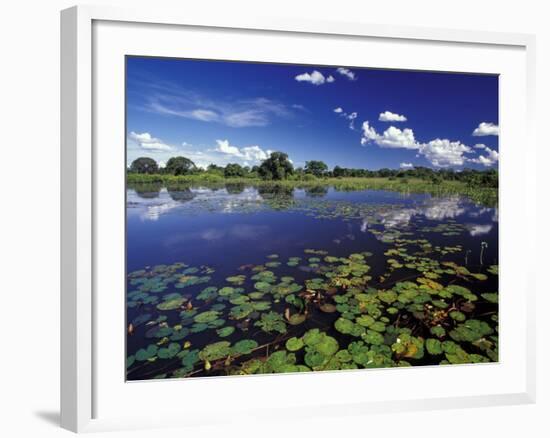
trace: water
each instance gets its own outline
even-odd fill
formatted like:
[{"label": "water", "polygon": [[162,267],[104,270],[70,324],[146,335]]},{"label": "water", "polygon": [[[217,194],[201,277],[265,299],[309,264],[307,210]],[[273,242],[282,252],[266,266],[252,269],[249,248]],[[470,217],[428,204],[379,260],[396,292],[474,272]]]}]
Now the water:
[{"label": "water", "polygon": [[[318,187],[311,189],[261,189],[245,186],[230,186],[216,189],[202,187],[174,190],[129,188],[127,192],[127,273],[146,269],[137,278],[157,278],[148,270],[155,266],[181,263],[204,270],[208,268],[208,281],[183,288],[174,287],[182,270],[164,276],[168,279],[157,292],[151,292],[137,280],[128,283],[128,295],[139,289],[150,297],[148,302],[136,301],[128,307],[128,323],[141,315],[127,339],[127,349],[131,364],[128,368],[128,379],[193,375],[220,375],[237,372],[245,361],[257,357],[264,361],[270,350],[241,356],[206,372],[199,361],[178,374],[184,353],[174,356],[139,361],[135,360],[137,351],[154,344],[163,349],[172,342],[171,336],[145,336],[150,327],[167,326],[169,331],[183,318],[180,314],[190,300],[194,310],[200,313],[216,303],[226,305],[219,315],[224,324],[176,339],[176,343],[191,342],[189,349],[201,350],[210,343],[226,340],[233,343],[243,339],[253,339],[259,346],[293,334],[299,337],[315,326],[336,339],[342,348],[358,338],[334,329],[334,323],[343,312],[325,313],[312,304],[305,321],[295,326],[287,324],[286,333],[266,332],[255,325],[265,311],[255,311],[243,321],[229,317],[227,312],[235,306],[222,297],[207,303],[195,298],[207,286],[232,286],[225,279],[231,276],[244,275],[242,296],[254,291],[254,268],[270,262],[281,262],[280,266],[263,268],[274,271],[277,277],[293,276],[293,282],[303,287],[308,279],[323,277],[331,265],[323,260],[326,255],[345,258],[355,253],[369,253],[362,263],[368,263],[370,280],[362,287],[388,291],[399,281],[414,280],[435,268],[419,270],[405,266],[404,260],[394,268],[387,260],[400,258],[386,252],[393,248],[407,248],[407,254],[436,261],[440,269],[455,269],[439,265],[448,261],[465,268],[472,274],[488,275],[480,281],[470,276],[442,274],[435,280],[445,286],[452,284],[467,286],[478,298],[482,293],[498,291],[498,276],[486,273],[488,266],[498,265],[498,209],[480,205],[460,196],[435,197],[425,194],[404,194],[386,191],[338,191],[331,187]],[[487,322],[496,331],[496,305],[479,299],[474,310],[461,313]],[[284,315],[285,310],[300,313],[300,309],[288,304],[283,296],[267,295],[272,311]],[[176,309],[161,312],[156,306],[170,293],[183,295],[184,302]],[[432,364],[446,361],[445,356],[424,354],[423,358],[414,358],[407,352],[404,357],[412,365]],[[413,325],[413,334],[423,339],[430,337],[429,327],[437,321],[430,316],[430,321],[420,318],[421,326]],[[411,317],[413,304],[405,303],[409,306],[398,310],[397,314],[383,314],[388,327],[401,316]],[[466,352],[483,356],[484,352],[467,342],[459,343]],[[215,332],[222,326],[233,326],[236,330],[224,339]],[[442,325],[448,329],[456,328],[458,322],[447,318]],[[397,335],[382,330],[387,346]],[[288,266],[287,261],[293,257],[302,257],[297,266]],[[297,365],[303,360],[305,349],[295,352]],[[448,299],[448,305],[463,305],[462,299]],[[284,349],[284,341],[272,344],[271,349]],[[431,245],[430,250],[421,249],[423,238]],[[392,358],[394,362],[405,359],[394,351]],[[334,291],[332,286],[330,293],[336,296],[348,289]],[[327,295],[321,301],[337,304]],[[492,344],[496,344],[496,332],[492,333]],[[323,254],[303,253],[309,249]],[[159,316],[165,316],[167,321],[156,321]],[[193,328],[188,317],[184,322]],[[289,365],[288,372],[297,370]],[[357,317],[345,312],[348,318]]]}]

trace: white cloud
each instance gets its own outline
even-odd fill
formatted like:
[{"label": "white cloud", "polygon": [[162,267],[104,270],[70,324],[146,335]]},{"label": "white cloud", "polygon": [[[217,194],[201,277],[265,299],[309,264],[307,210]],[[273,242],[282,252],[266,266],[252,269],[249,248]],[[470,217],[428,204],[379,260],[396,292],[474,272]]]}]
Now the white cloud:
[{"label": "white cloud", "polygon": [[352,112],[345,117],[350,121],[348,126],[351,130],[355,130],[355,127],[354,122],[358,115],[357,112]]},{"label": "white cloud", "polygon": [[379,121],[388,122],[403,122],[407,121],[407,118],[403,115],[396,114],[389,111],[385,111],[385,112],[379,114]]},{"label": "white cloud", "polygon": [[371,127],[368,121],[364,121],[362,125],[363,136],[361,140],[361,144],[364,145],[368,144],[371,141],[375,141],[378,137],[378,135],[376,131],[373,127]]},{"label": "white cloud", "polygon": [[142,149],[154,151],[167,151],[172,150],[172,147],[166,144],[161,140],[152,136],[147,132],[141,133],[137,133],[133,131],[130,134],[130,139],[139,145]]},{"label": "white cloud", "polygon": [[342,107],[338,107],[333,110],[333,112],[338,114],[348,120],[349,120],[349,124],[348,125],[351,130],[355,130],[355,119],[357,118],[358,114],[357,112],[353,112],[349,113],[345,112]]},{"label": "white cloud", "polygon": [[291,108],[279,102],[262,97],[247,99],[236,100],[229,102],[209,99],[175,86],[170,86],[161,93],[155,92],[149,97],[147,105],[148,109],[158,114],[195,120],[203,122],[214,122],[233,127],[264,126],[269,125],[273,116],[287,118],[293,115]]},{"label": "white cloud", "polygon": [[377,144],[381,147],[386,148],[397,148],[414,149],[418,149],[418,145],[415,139],[413,131],[410,129],[406,128],[402,130],[391,125],[382,135],[378,135],[375,140]]},{"label": "white cloud", "polygon": [[228,140],[216,140],[217,146],[216,150],[225,154],[240,156],[241,154],[239,148],[230,145]]},{"label": "white cloud", "polygon": [[401,162],[399,167],[402,169],[410,169],[414,167],[412,163],[405,162]]},{"label": "white cloud", "polygon": [[486,147],[486,145],[484,144],[477,143],[479,144],[475,144],[473,147],[476,149],[485,149]]},{"label": "white cloud", "polygon": [[347,77],[348,79],[353,81],[354,80],[356,79],[356,76],[354,72],[346,68],[340,67],[341,68],[337,68],[337,72],[342,75]]},{"label": "white cloud", "polygon": [[246,161],[248,164],[252,163],[256,164],[268,158],[271,151],[265,151],[260,147],[256,145],[244,147],[240,148],[235,146],[230,145],[229,140],[216,140],[217,146],[213,151],[222,153],[228,156],[236,158],[242,162],[243,165]]},{"label": "white cloud", "polygon": [[[458,141],[437,138],[426,143],[421,143],[416,140],[412,129],[406,128],[402,130],[393,126],[391,126],[381,134],[377,133],[375,129],[371,126],[367,120],[362,125],[363,134],[361,140],[361,145],[366,145],[372,142],[383,148],[391,148],[417,150],[417,156],[423,156],[435,167],[463,166],[466,161],[473,161],[464,155],[473,152],[472,148]],[[479,162],[484,162],[488,159],[495,160],[495,152],[490,157],[482,157]]]},{"label": "white cloud", "polygon": [[487,154],[485,156],[481,155],[474,159],[469,160],[474,163],[480,164],[486,167],[489,167],[493,165],[497,162],[498,162],[499,157],[499,153],[497,151],[493,150],[488,147],[484,146],[484,150]]},{"label": "white cloud", "polygon": [[479,126],[473,131],[472,135],[475,136],[483,136],[494,135],[498,136],[499,134],[499,126],[489,122],[483,122],[479,124]]},{"label": "white cloud", "polygon": [[472,150],[470,147],[465,145],[458,141],[451,141],[447,139],[440,139],[438,138],[427,143],[421,144],[419,148],[420,153],[425,156],[428,161],[430,161],[433,166],[438,167],[462,166],[467,159],[463,154]]},{"label": "white cloud", "polygon": [[335,81],[335,78],[331,75],[330,75],[326,78],[326,82],[329,83],[331,83]]},{"label": "white cloud", "polygon": [[314,85],[321,85],[327,82],[334,82],[334,78],[331,76],[326,77],[320,72],[316,70],[310,73],[303,73],[295,76],[295,80],[299,82],[308,82]]}]

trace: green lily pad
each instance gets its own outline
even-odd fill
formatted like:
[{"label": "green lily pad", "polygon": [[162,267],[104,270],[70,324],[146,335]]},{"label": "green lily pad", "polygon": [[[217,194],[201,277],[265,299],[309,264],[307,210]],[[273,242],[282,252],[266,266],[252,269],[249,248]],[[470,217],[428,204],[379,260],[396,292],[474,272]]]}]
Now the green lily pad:
[{"label": "green lily pad", "polygon": [[293,337],[287,340],[285,345],[288,350],[293,352],[296,351],[300,350],[304,345],[304,341],[300,338]]},{"label": "green lily pad", "polygon": [[216,330],[216,333],[221,337],[227,337],[231,335],[235,330],[236,329],[232,326],[227,326]]},{"label": "green lily pad", "polygon": [[157,345],[152,344],[147,347],[147,348],[143,349],[143,348],[138,350],[135,355],[135,360],[139,361],[143,361],[151,359],[156,356],[158,349]]},{"label": "green lily pad", "polygon": [[126,367],[127,369],[131,367],[135,362],[135,356],[133,355],[131,355],[127,357],[126,362]]},{"label": "green lily pad", "polygon": [[287,331],[285,323],[283,317],[279,314],[272,311],[267,313],[262,314],[261,319],[255,322],[255,326],[260,327],[263,331],[269,333],[274,332],[284,333]]},{"label": "green lily pad", "polygon": [[335,329],[340,332],[344,334],[350,334],[354,332],[355,324],[351,321],[347,319],[341,317],[336,320],[335,325]]},{"label": "green lily pad", "polygon": [[257,346],[258,348],[258,344],[256,341],[249,339],[245,339],[239,341],[234,344],[233,348],[233,352],[237,354],[250,354]]},{"label": "green lily pad", "polygon": [[226,341],[221,341],[211,344],[207,345],[204,349],[199,352],[199,358],[204,361],[212,361],[220,359],[230,355],[232,350],[230,342]]},{"label": "green lily pad", "polygon": [[242,275],[239,275],[235,276],[227,277],[226,280],[227,282],[238,285],[242,285],[245,281],[246,280],[246,276]]},{"label": "green lily pad", "polygon": [[210,310],[212,311],[206,311],[198,314],[194,317],[194,321],[197,323],[209,323],[217,319],[218,319],[219,313],[218,311],[214,311]]},{"label": "green lily pad", "polygon": [[296,314],[291,315],[289,319],[288,318],[288,323],[292,325],[298,325],[302,323],[306,320],[306,315],[304,314],[300,314],[296,313]]},{"label": "green lily pad", "polygon": [[482,293],[481,296],[486,300],[491,303],[498,303],[498,294],[496,293]]},{"label": "green lily pad", "polygon": [[466,317],[463,312],[457,311],[451,311],[449,314],[450,317],[456,321],[463,322],[461,321],[465,321]]},{"label": "green lily pad", "polygon": [[218,290],[216,287],[210,286],[211,287],[207,287],[201,291],[202,292],[198,294],[196,298],[199,300],[207,301],[216,298],[218,294],[217,291]]},{"label": "green lily pad", "polygon": [[222,288],[218,291],[218,292],[220,296],[230,296],[234,294],[235,292],[235,288],[227,286]]},{"label": "green lily pad", "polygon": [[178,354],[181,349],[181,348],[180,344],[176,343],[171,343],[165,348],[160,348],[157,353],[157,356],[161,359],[169,359],[174,357]]},{"label": "green lily pad", "polygon": [[438,325],[438,326],[431,327],[430,331],[433,335],[441,338],[441,337],[445,336],[446,332],[446,331],[442,326]]},{"label": "green lily pad", "polygon": [[174,296],[169,299],[162,302],[157,305],[157,309],[164,311],[169,310],[173,310],[178,308],[182,306],[182,304],[187,300],[178,294],[173,294],[178,296]]},{"label": "green lily pad", "polygon": [[427,350],[429,354],[434,355],[438,355],[443,353],[441,342],[437,339],[429,338],[428,340],[427,338],[425,345]]}]

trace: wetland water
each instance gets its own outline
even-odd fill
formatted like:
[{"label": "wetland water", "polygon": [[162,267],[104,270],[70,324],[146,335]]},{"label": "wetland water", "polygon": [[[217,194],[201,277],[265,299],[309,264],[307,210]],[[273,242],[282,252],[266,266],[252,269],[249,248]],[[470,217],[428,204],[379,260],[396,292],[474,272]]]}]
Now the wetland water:
[{"label": "wetland water", "polygon": [[408,194],[386,191],[338,191],[329,186],[303,189],[275,186],[268,189],[229,184],[222,188],[195,187],[172,189],[161,187],[129,187],[127,191],[127,379],[134,380],[161,378],[364,368],[486,362],[498,360],[498,209],[478,204],[459,196],[434,197],[427,194]]}]

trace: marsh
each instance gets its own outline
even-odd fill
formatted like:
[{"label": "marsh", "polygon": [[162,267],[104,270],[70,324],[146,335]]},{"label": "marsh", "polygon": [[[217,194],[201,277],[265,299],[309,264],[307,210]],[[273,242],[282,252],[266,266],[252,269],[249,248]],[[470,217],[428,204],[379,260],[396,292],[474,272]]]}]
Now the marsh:
[{"label": "marsh", "polygon": [[279,185],[228,184],[222,186],[192,185],[185,187],[134,184],[127,188],[127,378],[131,380],[283,372],[292,372],[467,363],[498,361],[498,208],[458,194],[437,195],[383,190],[342,190],[329,185],[294,187]]}]

